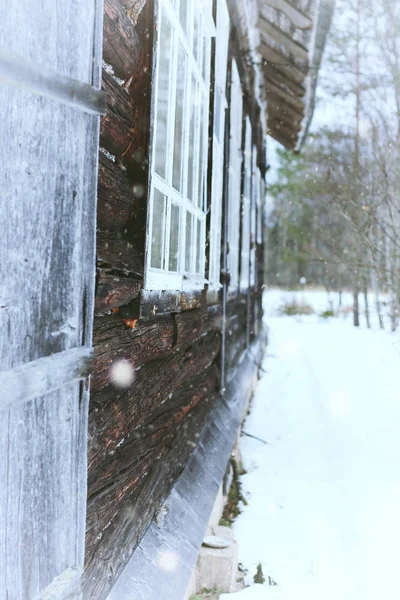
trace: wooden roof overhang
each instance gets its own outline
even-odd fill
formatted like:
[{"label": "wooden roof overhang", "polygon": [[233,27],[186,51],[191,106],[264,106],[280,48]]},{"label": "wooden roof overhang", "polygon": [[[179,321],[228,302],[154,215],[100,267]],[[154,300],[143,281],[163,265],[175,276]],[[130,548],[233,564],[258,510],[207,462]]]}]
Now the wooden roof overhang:
[{"label": "wooden roof overhang", "polygon": [[258,52],[261,58],[267,104],[267,132],[288,149],[298,150],[305,137],[312,116],[317,76],[323,51],[333,12],[334,0],[259,0],[259,15],[257,25],[259,36]]}]

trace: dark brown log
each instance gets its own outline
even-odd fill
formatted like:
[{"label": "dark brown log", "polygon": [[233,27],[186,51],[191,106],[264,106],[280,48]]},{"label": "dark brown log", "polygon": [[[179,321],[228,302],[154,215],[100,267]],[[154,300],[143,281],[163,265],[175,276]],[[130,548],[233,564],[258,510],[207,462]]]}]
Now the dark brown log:
[{"label": "dark brown log", "polygon": [[178,302],[179,307],[182,311],[194,309],[199,308],[206,303],[205,294],[203,290],[200,292],[180,292]]},{"label": "dark brown log", "polygon": [[126,240],[127,234],[124,236],[114,234],[109,232],[99,231],[97,234],[97,263],[99,267],[111,269],[135,276],[142,279],[144,271],[144,257],[140,255],[136,249],[133,241]]},{"label": "dark brown log", "polygon": [[95,314],[101,313],[105,311],[115,309],[127,304],[139,296],[142,285],[142,281],[128,276],[121,277],[120,275],[116,275],[103,269],[97,269],[97,275],[95,305]]},{"label": "dark brown log", "polygon": [[152,360],[156,360],[168,355],[172,351],[175,334],[174,318],[170,315],[147,322],[128,320],[124,321],[118,313],[102,317],[95,317],[94,322],[93,342],[95,350],[95,364],[91,384],[92,393],[110,384],[109,371],[114,361],[124,359],[128,360],[134,368],[141,366]]},{"label": "dark brown log", "polygon": [[140,59],[140,43],[136,29],[119,0],[105,0],[104,5],[103,48],[103,58],[105,62],[112,66],[115,75],[123,80],[127,80],[131,77],[139,63]]},{"label": "dark brown log", "polygon": [[97,208],[97,226],[100,228],[115,231],[124,231],[128,226],[128,222],[131,217],[133,209],[133,187],[123,166],[115,163],[100,152],[99,157],[98,201]]},{"label": "dark brown log", "polygon": [[178,301],[179,293],[172,291],[149,291],[143,290],[140,299],[140,317],[144,319],[152,319],[158,315],[173,313],[175,313],[179,310],[178,305]]},{"label": "dark brown log", "polygon": [[208,313],[207,306],[203,306],[202,308],[183,312],[176,315],[175,319],[176,321],[176,346],[177,350],[182,349],[200,336],[203,331],[208,318]]},{"label": "dark brown log", "polygon": [[176,430],[180,423],[185,420],[189,412],[200,402],[212,397],[216,393],[218,382],[218,371],[214,364],[199,376],[191,379],[175,390],[173,394],[139,427],[133,432],[128,434],[115,450],[111,450],[109,454],[96,472],[92,470],[88,484],[88,490],[89,506],[95,503],[95,499],[106,495],[115,494],[115,486],[124,487],[135,484],[138,476],[148,470],[155,458],[159,458],[165,452],[164,448],[176,434]]},{"label": "dark brown log", "polygon": [[89,470],[95,469],[106,457],[114,447],[145,420],[186,380],[199,374],[213,363],[220,350],[220,335],[213,332],[202,337],[188,349],[183,352],[174,352],[165,359],[152,361],[136,371],[136,379],[128,390],[121,390],[110,385],[91,396],[91,409],[89,421]]},{"label": "dark brown log", "polygon": [[117,157],[124,157],[126,151],[132,143],[134,133],[133,124],[133,111],[128,91],[119,85],[111,75],[103,68],[102,77],[102,88],[107,95],[107,114],[101,119],[100,140],[100,145],[107,149],[109,152]]},{"label": "dark brown log", "polygon": [[95,351],[95,362],[91,385],[92,392],[99,391],[110,383],[109,376],[110,367],[115,360],[122,359],[129,360],[136,368],[149,362],[169,355],[174,347],[176,351],[186,348],[195,342],[204,332],[221,331],[220,310],[207,311],[203,308],[175,315],[158,316],[149,321],[130,319],[124,319],[119,312],[105,316],[95,317],[93,340]]},{"label": "dark brown log", "polygon": [[[204,401],[199,401],[184,421],[176,425],[174,437],[169,438],[162,455],[153,462],[145,476],[138,478],[136,483],[125,493],[119,496],[104,496],[99,504],[99,498],[93,497],[94,502],[89,507],[89,519],[91,524],[87,534],[86,557],[86,567],[84,583],[84,596],[101,600],[107,597],[110,587],[123,568],[130,554],[137,546],[160,505],[166,498],[177,478],[182,471],[199,437],[214,403],[214,398],[208,396]],[[110,507],[115,516],[107,521],[105,517]],[[131,477],[136,478],[132,470]],[[116,504],[120,510],[115,511]],[[96,503],[100,510],[96,510]]]},{"label": "dark brown log", "polygon": [[146,0],[120,0],[121,3],[125,8],[127,12],[128,16],[134,25],[136,25],[140,15],[146,3]]}]

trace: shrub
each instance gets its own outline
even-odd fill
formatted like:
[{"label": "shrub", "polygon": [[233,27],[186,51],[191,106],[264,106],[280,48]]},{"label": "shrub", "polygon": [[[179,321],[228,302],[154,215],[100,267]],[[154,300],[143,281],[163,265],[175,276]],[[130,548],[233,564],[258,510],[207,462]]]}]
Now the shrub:
[{"label": "shrub", "polygon": [[330,309],[324,311],[319,315],[323,318],[327,319],[335,316],[334,311]]},{"label": "shrub", "polygon": [[310,315],[314,313],[313,309],[310,305],[303,302],[299,302],[294,299],[289,302],[284,304],[280,307],[279,311],[281,315],[289,316],[300,315]]}]

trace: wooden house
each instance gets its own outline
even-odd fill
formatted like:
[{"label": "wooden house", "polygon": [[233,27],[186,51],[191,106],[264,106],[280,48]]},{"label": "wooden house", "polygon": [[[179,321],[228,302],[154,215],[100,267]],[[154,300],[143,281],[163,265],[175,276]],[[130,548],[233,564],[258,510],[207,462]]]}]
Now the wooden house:
[{"label": "wooden house", "polygon": [[[0,389],[1,395],[0,600],[69,599],[183,599],[213,502],[226,469],[245,406],[256,378],[267,336],[262,323],[263,229],[268,134],[290,149],[299,149],[311,118],[316,77],[332,10],[331,0],[103,0],[30,0],[0,5],[0,184],[2,257],[0,263]],[[162,562],[169,555],[177,562],[172,570]]]}]

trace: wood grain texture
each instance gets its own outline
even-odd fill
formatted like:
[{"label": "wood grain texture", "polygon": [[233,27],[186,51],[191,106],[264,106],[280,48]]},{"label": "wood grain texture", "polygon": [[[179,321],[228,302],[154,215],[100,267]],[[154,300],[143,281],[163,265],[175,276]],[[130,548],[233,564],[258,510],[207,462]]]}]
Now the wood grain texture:
[{"label": "wood grain texture", "polygon": [[89,428],[90,443],[88,456],[90,473],[93,473],[112,450],[130,433],[143,422],[186,380],[197,375],[212,364],[220,351],[220,336],[215,332],[211,332],[201,338],[184,351],[178,352],[173,352],[164,359],[154,360],[146,364],[136,371],[136,378],[132,385],[126,390],[119,389],[110,384],[97,393],[92,395],[90,411]]},{"label": "wood grain texture", "polygon": [[[185,467],[163,505],[163,519],[156,517],[151,524],[108,597],[112,600],[127,600],[134,588],[136,600],[145,600],[152,598],[159,600],[169,600],[173,598],[183,598],[195,565],[198,553],[217,492],[222,480],[231,451],[242,419],[245,405],[257,376],[257,368],[254,362],[247,357],[243,362],[234,381],[227,387],[224,402],[217,400],[207,414],[205,425],[199,433],[198,444],[186,462]],[[165,572],[156,560],[160,547],[169,549],[177,555],[179,562],[179,568],[170,573]],[[265,341],[250,347],[256,362],[261,359]]]},{"label": "wood grain texture", "polygon": [[123,274],[135,276],[139,278],[143,278],[143,258],[135,248],[134,241],[128,234],[123,235],[118,233],[99,231],[97,234],[97,260],[99,268],[107,268]]},{"label": "wood grain texture", "polygon": [[[177,388],[167,403],[163,405],[117,449],[106,465],[103,473],[94,479],[89,487],[87,550],[87,563],[84,588],[101,600],[107,596],[110,586],[122,570],[172,486],[184,468],[202,432],[215,401],[218,374],[212,366],[199,377],[189,380],[182,386]],[[104,575],[109,575],[109,581]]]},{"label": "wood grain texture", "polygon": [[[151,292],[137,289],[143,279],[148,193],[148,157],[152,84],[152,50],[154,3],[129,0],[108,0],[110,20],[107,27],[109,54],[103,77],[103,88],[109,91],[107,116],[103,119],[101,145],[104,150],[101,159],[97,240],[97,285],[96,310],[101,311],[94,319],[95,368],[92,377],[92,393],[90,405],[88,463],[89,468],[88,509],[84,595],[99,600],[107,597],[110,590],[185,466],[210,416],[210,409],[219,401],[221,352],[222,309],[218,295],[213,298],[213,305],[207,306],[207,292]],[[233,300],[227,311],[233,332],[229,373],[237,373],[237,359],[242,359],[245,346],[247,319],[247,294]],[[117,388],[111,381],[110,369],[120,360],[128,361],[134,370],[135,379],[128,388]],[[127,48],[132,41],[125,38],[131,26],[118,17],[122,8],[135,27],[134,50]],[[119,56],[113,56],[119,47],[124,58],[122,66],[118,66]]]},{"label": "wood grain texture", "polygon": [[95,365],[92,380],[92,392],[100,390],[110,384],[110,367],[115,361],[124,359],[129,361],[133,366],[133,368],[137,368],[152,360],[158,359],[170,354],[173,348],[175,335],[175,326],[173,317],[170,315],[156,319],[151,322],[136,322],[133,327],[125,323],[118,313],[108,316],[95,318],[94,325]]},{"label": "wood grain texture", "polygon": [[98,191],[97,214],[97,226],[101,229],[120,232],[126,231],[133,212],[133,186],[126,172],[126,168],[122,165],[108,158],[101,152],[99,156],[99,174]]},{"label": "wood grain texture", "polygon": [[113,155],[117,157],[122,157],[129,146],[132,142],[134,131],[133,126],[134,122],[133,109],[127,89],[117,82],[107,70],[103,68],[102,77],[102,88],[107,95],[107,114],[101,119],[101,144]]},{"label": "wood grain texture", "polygon": [[103,269],[97,269],[96,293],[95,306],[94,310],[96,315],[108,311],[113,310],[128,304],[133,300],[139,296],[142,285],[142,280],[131,277],[126,275],[122,276],[111,271]]},{"label": "wood grain texture", "polygon": [[103,57],[104,61],[112,66],[116,75],[123,80],[129,79],[136,69],[140,59],[140,45],[137,31],[121,3],[114,0],[104,0],[104,28]]},{"label": "wood grain texture", "polygon": [[[0,177],[0,235],[3,245],[0,267],[0,363],[2,369],[29,368],[29,363],[91,343],[91,317],[93,310],[95,217],[99,118],[49,99],[49,94],[34,96],[19,88],[0,84],[0,158],[2,166]],[[58,382],[51,380],[58,389],[3,412],[0,434],[1,467],[0,518],[0,597],[18,600],[35,598],[68,580],[68,574],[83,567],[87,471],[86,466],[88,391],[85,383],[73,382],[74,373],[67,360]],[[66,0],[62,3],[46,0],[40,3],[28,1],[0,6],[0,38],[4,47],[40,68],[55,71],[54,77],[63,76],[99,88],[99,76],[102,12],[101,2],[93,0]],[[70,598],[80,598],[79,586],[64,592]]]}]

